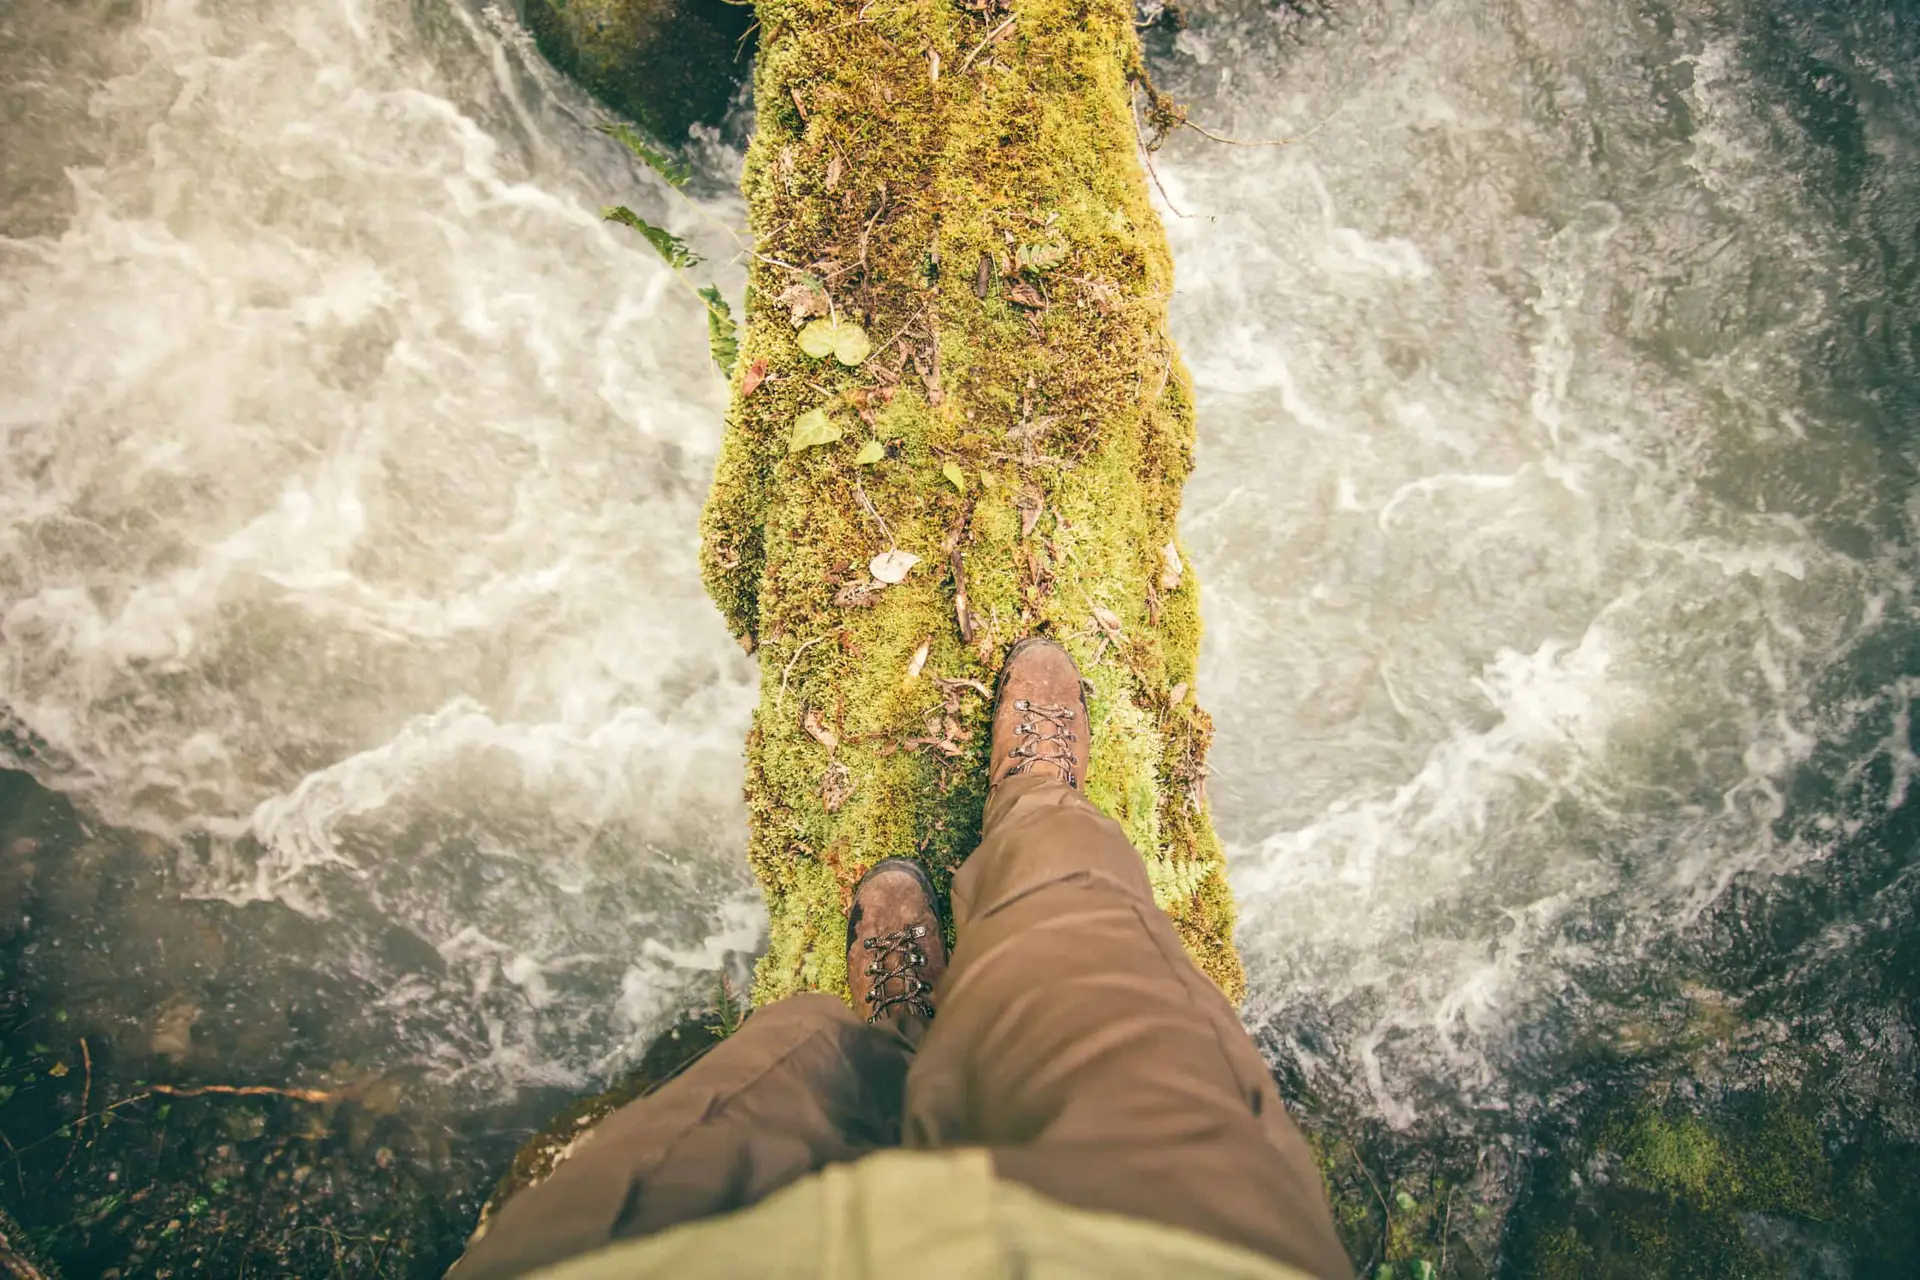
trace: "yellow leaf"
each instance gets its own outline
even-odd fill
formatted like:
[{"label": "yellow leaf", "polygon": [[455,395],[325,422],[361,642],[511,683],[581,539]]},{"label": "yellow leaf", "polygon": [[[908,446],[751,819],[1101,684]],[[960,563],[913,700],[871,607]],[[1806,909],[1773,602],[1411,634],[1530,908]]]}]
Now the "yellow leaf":
[{"label": "yellow leaf", "polygon": [[885,446],[879,441],[873,440],[866,443],[855,456],[854,461],[855,465],[864,466],[875,464],[885,457]]},{"label": "yellow leaf", "polygon": [[797,453],[805,449],[838,441],[843,433],[839,426],[831,422],[823,408],[816,408],[803,414],[795,421],[789,441],[789,453]]},{"label": "yellow leaf", "polygon": [[965,475],[956,462],[948,461],[942,468],[942,474],[960,492],[965,493],[967,489],[967,483]]}]

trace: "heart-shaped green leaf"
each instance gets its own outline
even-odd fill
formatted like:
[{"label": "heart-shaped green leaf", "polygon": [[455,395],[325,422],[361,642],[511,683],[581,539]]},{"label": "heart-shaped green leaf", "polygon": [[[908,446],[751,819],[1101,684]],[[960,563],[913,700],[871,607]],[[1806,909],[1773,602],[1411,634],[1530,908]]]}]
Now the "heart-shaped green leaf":
[{"label": "heart-shaped green leaf", "polygon": [[849,367],[857,365],[870,354],[871,344],[863,328],[847,320],[830,318],[813,320],[801,330],[798,336],[798,344],[804,353],[816,359],[823,359],[831,355],[840,363]]},{"label": "heart-shaped green leaf", "polygon": [[942,473],[956,489],[963,493],[967,491],[967,482],[965,474],[956,462],[948,461],[942,468]]},{"label": "heart-shaped green leaf", "polygon": [[842,429],[830,420],[824,408],[816,408],[803,414],[795,421],[790,438],[789,453],[793,454],[809,448],[834,443],[842,437]]},{"label": "heart-shaped green leaf", "polygon": [[879,440],[870,440],[859,450],[854,459],[855,466],[866,466],[874,464],[882,460],[885,455],[885,447]]}]

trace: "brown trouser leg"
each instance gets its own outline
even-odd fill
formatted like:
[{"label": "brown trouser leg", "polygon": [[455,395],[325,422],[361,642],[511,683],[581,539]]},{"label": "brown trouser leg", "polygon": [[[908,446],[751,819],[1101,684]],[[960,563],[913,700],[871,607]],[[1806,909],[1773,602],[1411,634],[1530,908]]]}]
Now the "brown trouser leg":
[{"label": "brown trouser leg", "polygon": [[547,1181],[511,1199],[452,1274],[454,1280],[498,1280],[605,1243],[748,1206],[810,1172],[899,1139],[911,1146],[989,1146],[998,1173],[1068,1205],[1169,1224],[1240,1245],[1330,1279],[1350,1275],[1312,1158],[1281,1105],[1264,1062],[1221,993],[1193,965],[1152,897],[1141,860],[1117,825],[1069,788],[1040,778],[1007,781],[989,803],[983,843],[954,879],[957,949],[916,1055],[907,1036],[866,1026],[837,998],[807,994],[768,1005],[672,1083],[610,1117]]},{"label": "brown trouser leg", "polygon": [[1073,790],[1048,780],[1016,777],[1001,786],[988,806],[983,843],[956,876],[951,897],[958,944],[908,1079],[904,1139],[909,1146],[976,1144],[991,1147],[997,1173],[1065,1204],[1178,1226],[1257,1251],[1328,1279],[1350,1275],[1313,1158],[1277,1096],[1269,1070],[1226,999],[1187,957],[1168,918],[1154,903],[1142,860],[1116,824]]},{"label": "brown trouser leg", "polygon": [[868,1026],[839,997],[809,992],[757,1009],[738,1029],[674,1079],[605,1119],[548,1178],[509,1199],[449,1274],[449,1280],[503,1280],[607,1244],[747,1207],[814,1171],[898,1142],[903,1087],[911,1052],[904,1038],[889,1030]]}]

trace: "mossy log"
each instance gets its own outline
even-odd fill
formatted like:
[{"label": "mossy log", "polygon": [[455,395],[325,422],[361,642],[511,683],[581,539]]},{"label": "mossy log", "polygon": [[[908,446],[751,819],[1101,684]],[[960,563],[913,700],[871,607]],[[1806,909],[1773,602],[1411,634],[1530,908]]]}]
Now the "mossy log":
[{"label": "mossy log", "polygon": [[[919,855],[943,885],[977,841],[987,765],[986,723],[993,676],[1009,645],[1030,633],[1052,634],[1074,652],[1089,682],[1094,761],[1087,791],[1141,849],[1156,895],[1203,969],[1237,1000],[1244,978],[1231,939],[1234,913],[1203,784],[1212,723],[1193,698],[1200,623],[1197,584],[1177,541],[1176,518],[1195,443],[1190,381],[1166,330],[1173,264],[1145,185],[1132,102],[1143,72],[1130,4],[1112,0],[763,0],[756,87],[759,116],[743,179],[757,245],[726,437],[702,523],[704,580],[738,638],[761,658],[762,695],[747,745],[752,864],[769,898],[772,938],[756,979],[758,1001],[805,989],[845,990],[843,913],[860,874],[884,855]],[[869,563],[891,550],[919,557],[896,586],[879,581]],[[858,327],[846,357],[809,355],[796,338],[805,324],[818,351]],[[838,438],[796,449],[803,418],[812,435]]]}]

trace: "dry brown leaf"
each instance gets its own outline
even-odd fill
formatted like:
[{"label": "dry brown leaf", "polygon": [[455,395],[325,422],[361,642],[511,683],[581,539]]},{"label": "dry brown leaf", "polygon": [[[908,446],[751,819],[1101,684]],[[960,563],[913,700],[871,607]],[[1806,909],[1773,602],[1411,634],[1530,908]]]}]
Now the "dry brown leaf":
[{"label": "dry brown leaf", "polygon": [[797,327],[813,317],[829,316],[831,309],[826,291],[804,282],[794,282],[779,294],[775,302],[788,309],[792,321]]},{"label": "dry brown leaf", "polygon": [[742,399],[751,396],[765,380],[768,372],[768,364],[764,357],[751,362],[743,372],[740,393]]},{"label": "dry brown leaf", "polygon": [[831,192],[835,190],[844,171],[844,165],[840,156],[836,152],[830,159],[826,168],[824,182],[825,190]]},{"label": "dry brown leaf", "polygon": [[1024,280],[1016,280],[1008,285],[1005,290],[1006,299],[1013,305],[1033,310],[1045,309],[1047,302],[1032,285]]},{"label": "dry brown leaf", "polygon": [[840,588],[836,594],[833,602],[837,607],[848,608],[861,608],[871,606],[885,590],[885,584],[869,580],[861,580],[848,583]]},{"label": "dry brown leaf", "polygon": [[1172,706],[1178,707],[1185,702],[1189,688],[1188,683],[1183,681],[1174,686],[1169,695],[1169,701]]},{"label": "dry brown leaf", "polygon": [[1023,538],[1031,536],[1044,510],[1044,501],[1038,489],[1029,488],[1021,493],[1016,499],[1015,504],[1021,515],[1021,532]]},{"label": "dry brown leaf", "polygon": [[838,736],[828,727],[815,709],[809,707],[804,710],[801,722],[803,730],[815,741],[831,752],[836,751],[839,744]]},{"label": "dry brown leaf", "polygon": [[1170,540],[1161,550],[1163,566],[1159,579],[1160,589],[1164,592],[1171,592],[1177,590],[1181,582],[1183,574],[1183,565],[1176,543]]},{"label": "dry brown leaf", "polygon": [[1095,605],[1092,609],[1093,619],[1100,630],[1111,636],[1117,637],[1121,631],[1121,621],[1115,613],[1101,606]]},{"label": "dry brown leaf", "polygon": [[821,796],[824,807],[828,813],[836,813],[851,796],[855,788],[851,772],[845,764],[836,760],[829,765],[823,777],[821,788]]},{"label": "dry brown leaf", "polygon": [[918,678],[928,658],[930,650],[930,641],[923,641],[909,662],[905,674],[904,683],[910,683]]}]

